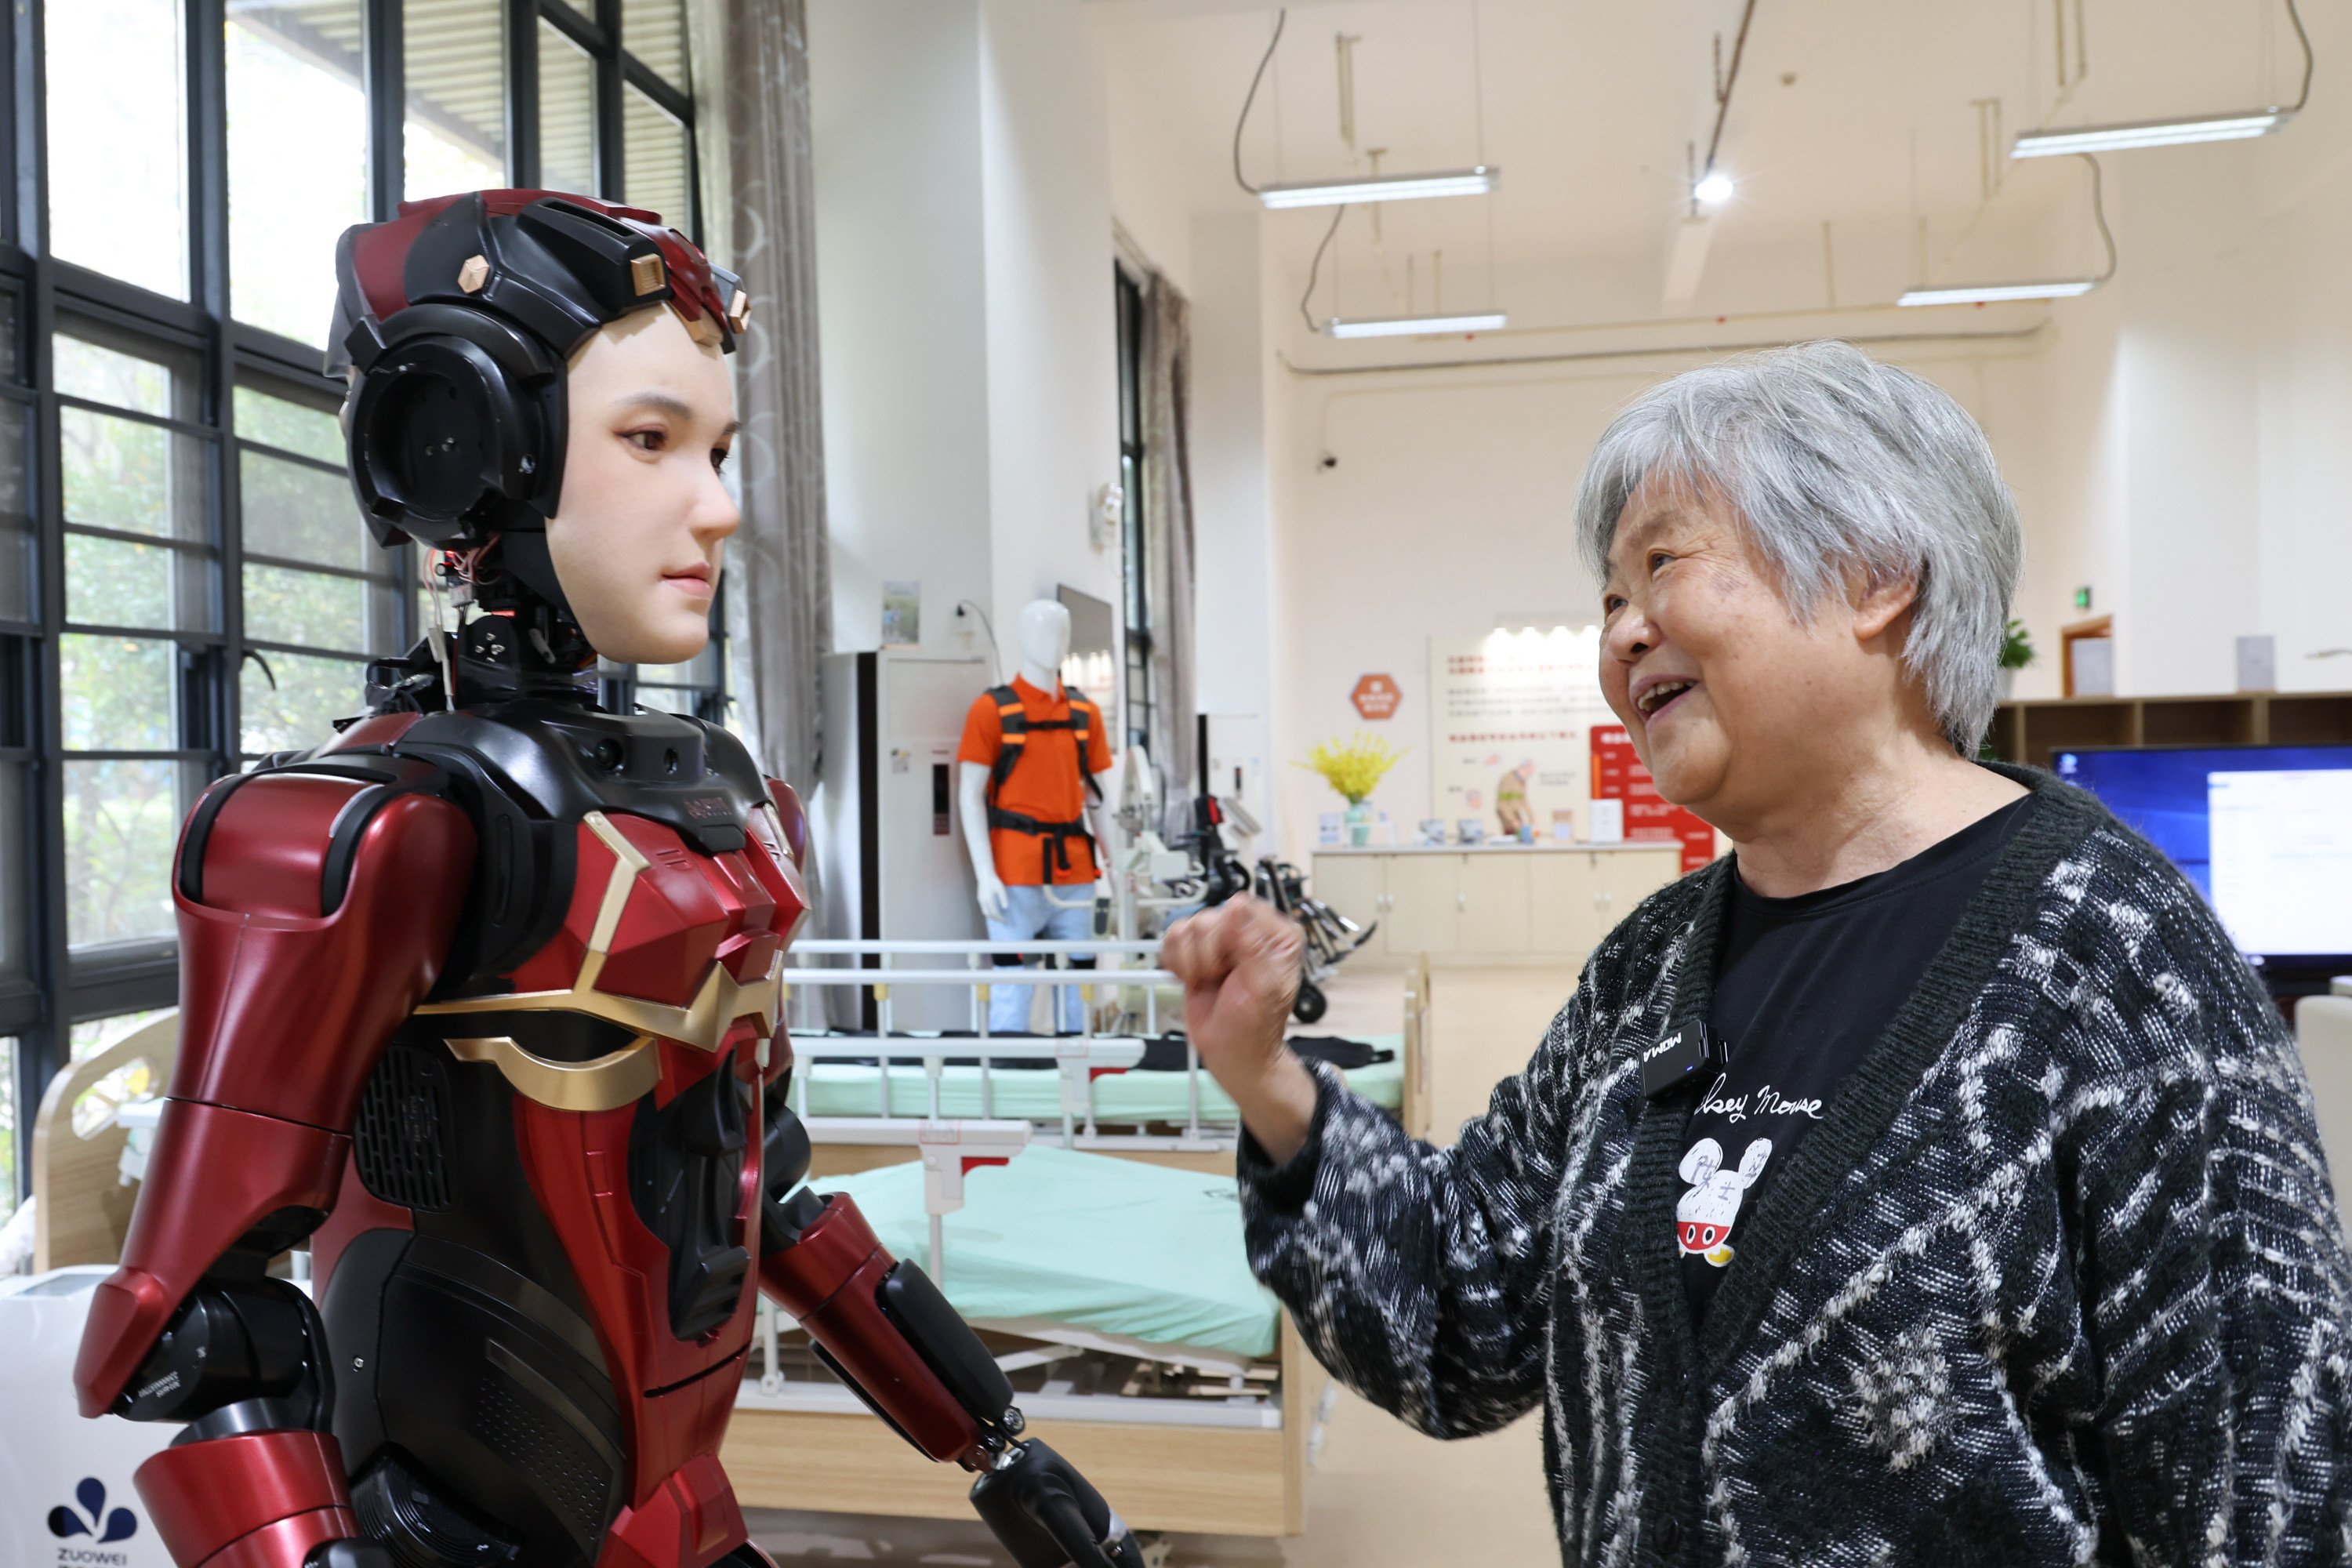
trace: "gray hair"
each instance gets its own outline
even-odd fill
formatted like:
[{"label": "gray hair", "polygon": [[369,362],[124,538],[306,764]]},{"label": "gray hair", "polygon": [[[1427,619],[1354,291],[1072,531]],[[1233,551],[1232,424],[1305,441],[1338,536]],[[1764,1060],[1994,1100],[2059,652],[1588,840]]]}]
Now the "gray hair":
[{"label": "gray hair", "polygon": [[1691,491],[1715,491],[1727,500],[1752,544],[1776,573],[1781,599],[1802,620],[1857,570],[1870,586],[1916,580],[1918,592],[1903,658],[1945,733],[1963,753],[1971,752],[1989,727],[1999,695],[1999,655],[2021,561],[2021,535],[2015,507],[1981,429],[1950,395],[1917,375],[1874,361],[1850,344],[1825,340],[1741,356],[1682,374],[1645,393],[1614,418],[1598,444],[1580,486],[1575,515],[1579,543],[1597,580],[1606,580],[1610,548],[1623,508],[1643,482],[1654,477]]}]

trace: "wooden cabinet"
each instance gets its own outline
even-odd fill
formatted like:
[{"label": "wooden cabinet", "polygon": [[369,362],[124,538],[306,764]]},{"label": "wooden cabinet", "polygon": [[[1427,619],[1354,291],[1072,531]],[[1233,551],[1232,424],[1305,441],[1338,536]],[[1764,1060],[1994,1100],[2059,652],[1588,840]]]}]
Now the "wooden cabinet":
[{"label": "wooden cabinet", "polygon": [[2102,747],[2345,744],[2352,742],[2352,692],[2280,692],[2175,697],[2098,698],[2019,700],[2000,704],[1987,739],[1991,752],[2003,760],[2048,768],[2058,751]]},{"label": "wooden cabinet", "polygon": [[1458,900],[1457,951],[1468,953],[1523,954],[1530,952],[1530,865],[1516,855],[1493,853],[1463,857]]},{"label": "wooden cabinet", "polygon": [[1526,955],[1579,958],[1606,935],[1642,899],[1680,875],[1677,846],[1646,846],[1604,848],[1492,849],[1464,851],[1421,849],[1317,854],[1311,887],[1317,897],[1362,923],[1370,914],[1381,921],[1380,931],[1363,951],[1394,956],[1513,957]]},{"label": "wooden cabinet", "polygon": [[1385,856],[1389,930],[1388,951],[1392,954],[1425,953],[1449,955],[1460,951],[1458,943],[1462,898],[1462,855],[1440,854]]},{"label": "wooden cabinet", "polygon": [[1372,928],[1372,934],[1358,952],[1368,954],[1385,954],[1390,951],[1385,858],[1371,856],[1322,856],[1316,862],[1311,891],[1318,900],[1359,925]]}]

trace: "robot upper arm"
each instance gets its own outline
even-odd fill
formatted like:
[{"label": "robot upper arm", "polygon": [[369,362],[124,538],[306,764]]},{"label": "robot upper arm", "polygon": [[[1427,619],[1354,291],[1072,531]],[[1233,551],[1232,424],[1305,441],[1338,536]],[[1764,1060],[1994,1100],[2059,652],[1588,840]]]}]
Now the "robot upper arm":
[{"label": "robot upper arm", "polygon": [[392,757],[355,757],[240,776],[216,784],[192,815],[182,845],[174,888],[183,952],[182,1042],[171,1095],[344,1131],[380,1045],[436,981],[458,920],[475,859],[475,835],[466,813],[446,797],[446,777],[429,764]]},{"label": "robot upper arm", "polygon": [[333,1200],[360,1093],[387,1039],[438,978],[471,875],[476,840],[467,814],[440,793],[444,776],[429,765],[373,755],[268,770],[216,784],[191,816],[174,877],[182,968],[180,1045],[164,1111],[118,1270],[95,1293],[76,1374],[84,1413],[111,1408],[194,1291],[258,1278],[260,1261],[314,1229]]}]

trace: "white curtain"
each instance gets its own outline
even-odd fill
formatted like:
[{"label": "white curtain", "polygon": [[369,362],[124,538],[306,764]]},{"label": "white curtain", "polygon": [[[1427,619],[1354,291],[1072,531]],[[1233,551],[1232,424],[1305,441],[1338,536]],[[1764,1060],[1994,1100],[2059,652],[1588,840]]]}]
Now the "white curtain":
[{"label": "white curtain", "polygon": [[765,770],[805,794],[814,788],[823,738],[818,695],[819,659],[832,651],[831,600],[816,322],[814,189],[805,0],[697,0],[694,11],[703,209],[713,258],[739,274],[753,303],[750,329],[739,343],[735,369],[742,428],[733,452],[743,523],[730,546],[730,679],[741,721]]},{"label": "white curtain", "polygon": [[1139,373],[1144,445],[1143,494],[1147,595],[1151,630],[1152,686],[1156,699],[1150,742],[1163,780],[1172,831],[1189,831],[1189,801],[1198,788],[1197,725],[1194,672],[1194,529],[1189,459],[1190,353],[1188,300],[1171,282],[1155,271],[1145,291]]}]

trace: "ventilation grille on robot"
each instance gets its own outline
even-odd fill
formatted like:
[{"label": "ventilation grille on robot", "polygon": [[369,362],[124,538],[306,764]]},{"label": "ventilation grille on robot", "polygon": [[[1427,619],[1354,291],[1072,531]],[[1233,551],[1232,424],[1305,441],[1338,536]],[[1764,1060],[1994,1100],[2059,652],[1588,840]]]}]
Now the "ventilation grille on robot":
[{"label": "ventilation grille on robot", "polygon": [[516,1387],[513,1377],[494,1363],[487,1366],[478,1390],[474,1422],[478,1437],[523,1470],[574,1537],[587,1542],[597,1540],[606,1522],[606,1502],[612,1477],[592,1449],[562,1422]]},{"label": "ventilation grille on robot", "polygon": [[451,1207],[446,1144],[450,1118],[449,1090],[441,1064],[415,1047],[394,1044],[366,1083],[354,1135],[355,1158],[362,1181],[370,1193],[383,1201],[415,1210],[439,1213]]}]

